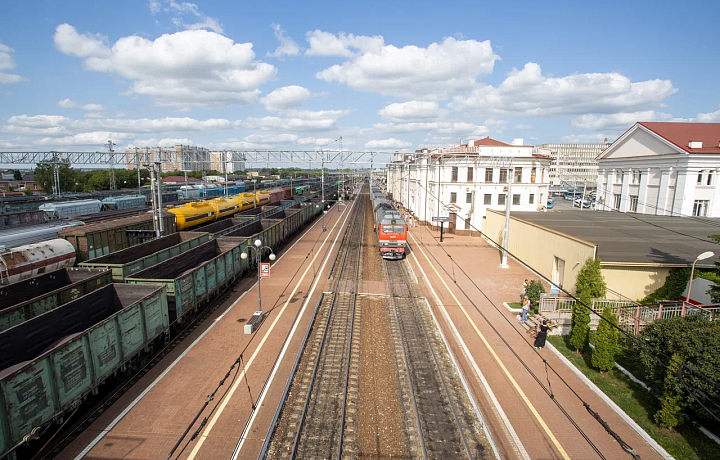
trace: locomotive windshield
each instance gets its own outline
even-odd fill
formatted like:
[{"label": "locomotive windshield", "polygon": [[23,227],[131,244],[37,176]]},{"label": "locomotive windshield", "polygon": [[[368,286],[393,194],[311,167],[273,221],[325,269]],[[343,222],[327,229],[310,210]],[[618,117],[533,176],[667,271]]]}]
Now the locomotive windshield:
[{"label": "locomotive windshield", "polygon": [[405,227],[401,226],[384,225],[383,228],[383,233],[402,233],[404,232],[404,228]]}]

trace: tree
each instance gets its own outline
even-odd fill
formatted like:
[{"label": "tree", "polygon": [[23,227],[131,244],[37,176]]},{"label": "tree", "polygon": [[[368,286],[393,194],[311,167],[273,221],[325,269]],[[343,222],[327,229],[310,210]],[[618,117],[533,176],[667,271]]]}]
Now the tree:
[{"label": "tree", "polygon": [[660,400],[661,408],[654,415],[655,422],[661,426],[668,428],[673,428],[683,424],[685,420],[683,413],[684,406],[682,396],[678,394],[675,388],[682,384],[677,377],[677,373],[683,364],[683,358],[677,353],[671,357],[671,361],[667,369],[666,376],[664,383],[664,390],[662,398]]},{"label": "tree", "polygon": [[21,171],[16,169],[16,170],[13,171],[13,176],[14,180],[22,180],[22,175]]},{"label": "tree", "polygon": [[540,281],[536,280],[530,280],[526,289],[526,295],[531,302],[531,307],[537,307],[541,296],[545,291],[544,287]]},{"label": "tree", "polygon": [[588,258],[578,274],[576,281],[576,292],[580,302],[576,302],[573,308],[570,339],[570,343],[578,352],[587,348],[589,343],[590,321],[590,309],[593,298],[603,298],[606,294],[606,285],[601,270],[601,263],[600,259]]},{"label": "tree", "polygon": [[592,365],[602,371],[608,371],[614,368],[615,362],[614,358],[617,346],[619,332],[616,328],[618,321],[617,317],[610,306],[607,306],[603,309],[602,316],[606,321],[600,321],[595,338],[595,348],[592,353],[591,360]]},{"label": "tree", "polygon": [[76,171],[70,167],[70,162],[66,159],[61,159],[56,157],[51,160],[44,160],[38,163],[34,172],[34,180],[41,185],[42,189],[47,193],[57,193],[58,191],[54,190],[55,186],[54,175],[54,164],[58,162],[58,172],[60,183],[60,192],[66,192],[74,189],[75,178],[79,175]]}]

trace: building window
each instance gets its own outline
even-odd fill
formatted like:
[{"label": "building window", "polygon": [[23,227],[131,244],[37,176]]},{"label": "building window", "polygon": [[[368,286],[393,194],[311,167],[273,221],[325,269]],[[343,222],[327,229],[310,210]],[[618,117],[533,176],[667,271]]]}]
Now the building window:
[{"label": "building window", "polygon": [[466,193],[466,203],[472,203],[472,193]]},{"label": "building window", "polygon": [[538,168],[533,167],[531,170],[531,183],[535,183],[536,181],[536,169]]},{"label": "building window", "polygon": [[614,203],[614,209],[619,210],[620,208],[621,199],[621,195],[619,194],[615,194],[613,195]]},{"label": "building window", "polygon": [[457,182],[458,180],[458,167],[452,167],[451,176],[451,182]]},{"label": "building window", "polygon": [[628,211],[631,212],[635,213],[637,212],[638,202],[638,196],[635,196],[631,195],[630,198],[629,207]]},{"label": "building window", "polygon": [[534,204],[534,199],[535,195],[534,194],[530,194],[529,197],[529,204]]},{"label": "building window", "polygon": [[709,206],[709,200],[695,200],[693,207],[693,216],[702,217],[707,217],[707,214]]},{"label": "building window", "polygon": [[469,167],[467,170],[467,182],[473,182],[474,178],[474,171],[472,167]]},{"label": "building window", "polygon": [[485,182],[487,182],[489,183],[493,182],[493,169],[491,168],[486,168],[485,171]]},{"label": "building window", "polygon": [[492,203],[492,194],[484,194],[484,205],[491,205]]},{"label": "building window", "polygon": [[465,226],[465,230],[470,230],[471,226],[470,227],[470,222],[469,218],[470,217],[466,218],[464,222]]},{"label": "building window", "polygon": [[708,173],[706,185],[712,185],[713,173],[712,171],[708,171]]},{"label": "building window", "polygon": [[504,183],[508,181],[508,170],[506,169],[500,169],[500,176],[499,181],[500,183]]},{"label": "building window", "polygon": [[515,168],[514,169],[514,179],[515,183],[521,183],[522,181],[522,168],[517,167]]},{"label": "building window", "polygon": [[622,170],[618,170],[616,171],[615,172],[615,183],[622,183],[622,177],[623,175]]},{"label": "building window", "polygon": [[506,194],[499,194],[498,197],[498,205],[505,205],[506,199]]},{"label": "building window", "polygon": [[513,205],[520,205],[521,201],[521,195],[519,194],[513,194]]},{"label": "building window", "polygon": [[456,203],[457,199],[457,193],[455,192],[450,192],[450,202],[452,203]]},{"label": "building window", "polygon": [[703,181],[703,172],[702,170],[698,172],[697,185],[702,185]]}]

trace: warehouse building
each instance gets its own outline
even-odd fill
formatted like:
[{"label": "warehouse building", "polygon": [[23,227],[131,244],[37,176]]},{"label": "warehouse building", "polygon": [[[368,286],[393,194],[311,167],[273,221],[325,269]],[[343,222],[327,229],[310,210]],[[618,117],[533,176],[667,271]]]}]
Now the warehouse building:
[{"label": "warehouse building", "polygon": [[[527,212],[514,212],[511,216],[508,250],[557,284],[574,293],[577,274],[587,258],[599,258],[610,296],[615,293],[633,300],[640,300],[663,285],[672,267],[690,267],[697,256],[706,251],[720,252],[717,244],[708,239],[708,235],[720,233],[720,219],[655,216],[572,210],[545,213]],[[485,235],[502,245],[506,214],[500,211],[488,211],[483,228]],[[696,267],[711,268],[720,259],[717,255],[712,258],[698,262]]]}]

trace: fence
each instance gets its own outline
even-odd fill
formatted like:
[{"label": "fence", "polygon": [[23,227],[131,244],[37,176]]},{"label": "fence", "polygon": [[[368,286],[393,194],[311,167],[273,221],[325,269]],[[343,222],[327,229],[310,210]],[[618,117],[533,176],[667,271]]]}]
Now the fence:
[{"label": "fence", "polygon": [[[650,306],[639,305],[632,302],[604,299],[592,299],[591,308],[598,314],[591,316],[590,328],[595,328],[599,322],[599,316],[603,309],[609,306],[618,319],[619,326],[636,335],[640,333],[648,324],[658,320],[681,316],[700,315],[711,321],[720,319],[720,304],[716,304],[697,306],[684,302],[665,302]],[[567,322],[571,316],[576,301],[570,297],[541,296],[539,308],[540,313],[558,322]]]}]

